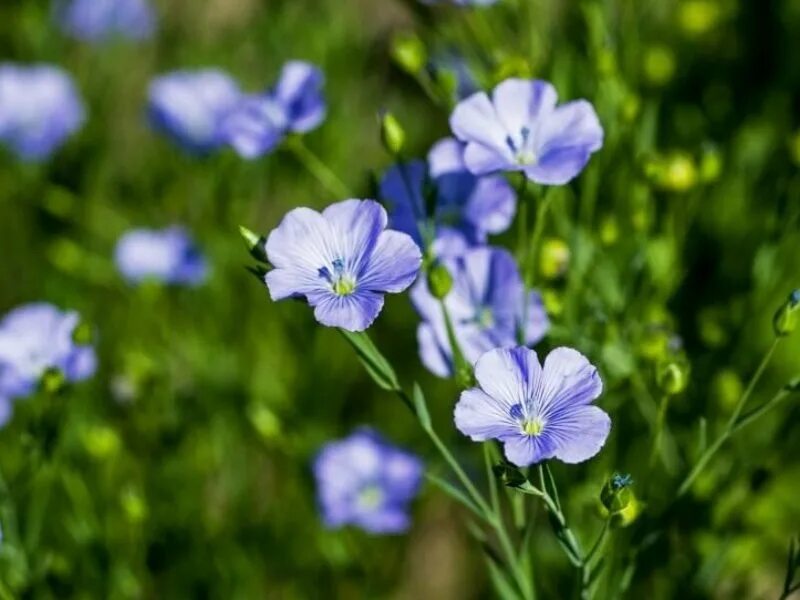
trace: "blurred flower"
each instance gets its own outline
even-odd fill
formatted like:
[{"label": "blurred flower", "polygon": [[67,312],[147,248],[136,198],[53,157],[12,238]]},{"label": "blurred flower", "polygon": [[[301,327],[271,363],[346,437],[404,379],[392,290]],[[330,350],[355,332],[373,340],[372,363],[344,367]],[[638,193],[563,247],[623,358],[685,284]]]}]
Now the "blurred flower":
[{"label": "blurred flower", "polygon": [[[531,345],[542,339],[550,326],[538,293],[529,290],[526,307],[524,300],[525,289],[515,261],[506,250],[487,247],[469,249],[463,256],[442,259],[441,264],[449,270],[453,279],[452,289],[443,300],[452,322],[456,340],[466,360],[472,365],[487,351],[493,348],[515,345],[520,331],[524,328],[524,342]],[[417,332],[421,360],[431,372],[441,377],[449,377],[454,371],[454,361],[441,304],[431,293],[426,281],[421,278],[411,291],[412,302],[423,320]]]},{"label": "blurred flower", "polygon": [[326,526],[333,528],[349,525],[357,526],[371,533],[400,533],[409,528],[408,504],[416,495],[420,486],[424,467],[420,460],[411,454],[389,445],[381,436],[369,429],[361,429],[342,440],[328,443],[315,458],[313,466],[322,518]]},{"label": "blurred flower", "polygon": [[138,229],[129,231],[122,236],[117,243],[115,251],[115,260],[117,267],[126,280],[132,283],[138,283],[148,279],[164,283],[196,285],[201,283],[206,279],[208,270],[206,261],[197,248],[187,232],[182,227],[175,226],[160,230]]},{"label": "blurred flower", "polygon": [[153,126],[167,135],[189,152],[200,155],[206,154],[224,144],[222,125],[226,117],[239,103],[242,96],[235,81],[225,73],[214,68],[194,71],[177,71],[159,77],[151,82],[149,90],[149,114]]},{"label": "blurred flower", "polygon": [[155,14],[147,0],[55,0],[55,14],[63,31],[75,38],[89,42],[96,42],[117,36],[134,40],[144,39],[151,36],[155,28]]},{"label": "blurred flower", "polygon": [[589,405],[602,393],[602,382],[595,367],[580,353],[573,349],[564,347],[554,349],[546,358],[542,367],[535,352],[525,347],[491,349],[476,362],[475,374],[479,387],[463,391],[454,412],[456,428],[476,442],[497,439],[503,442],[507,460],[518,466],[525,466],[553,458],[569,463],[579,463],[596,455],[605,443],[611,427],[610,417],[598,407]]},{"label": "blurred flower", "polygon": [[[516,211],[516,196],[508,182],[501,176],[476,177],[467,170],[463,158],[464,146],[452,138],[445,138],[434,145],[428,155],[427,173],[425,162],[418,160],[394,166],[384,175],[380,185],[381,196],[389,205],[391,227],[410,234],[421,247],[433,237],[440,239],[447,234],[454,243],[438,244],[439,256],[451,254],[450,249],[458,253],[467,245],[480,245],[485,243],[489,234],[501,233],[509,227]],[[433,211],[433,231],[425,230],[427,219],[426,180],[429,176],[434,189],[430,191],[435,197]],[[456,232],[465,238],[466,244],[455,242],[452,234]]]},{"label": "blurred flower", "polygon": [[0,67],[0,143],[5,145],[23,160],[36,161],[45,159],[62,145],[69,136],[79,129],[85,119],[85,109],[71,78],[66,72],[56,67],[47,65],[23,66],[4,62]]},{"label": "blurred flower", "polygon": [[327,108],[322,93],[324,77],[321,71],[312,64],[301,61],[291,61],[285,64],[275,87],[262,94],[243,96],[225,120],[223,136],[239,155],[247,159],[257,158],[274,149],[283,139],[287,133],[305,133],[315,128],[324,120]]},{"label": "blurred flower", "polygon": [[479,86],[467,60],[458,54],[447,53],[432,57],[428,65],[429,69],[432,73],[435,80],[442,83],[448,79],[453,83],[449,84],[450,97],[460,100],[480,90]]},{"label": "blurred flower", "polygon": [[458,138],[467,144],[463,161],[471,172],[478,175],[502,170],[523,171],[529,179],[537,183],[548,185],[564,184],[575,178],[587,164],[591,154],[601,148],[603,141],[603,129],[591,104],[583,99],[556,106],[557,94],[551,83],[539,80],[507,79],[494,88],[491,100],[485,92],[475,93],[457,105],[450,118],[451,129]]},{"label": "blurred flower", "polygon": [[266,249],[268,260],[275,268],[266,274],[265,280],[273,300],[304,296],[314,309],[315,317],[321,324],[359,332],[370,326],[383,307],[383,293],[401,293],[415,280],[421,264],[421,253],[410,237],[404,233],[386,229],[387,215],[382,206],[373,200],[349,199],[329,206],[322,213],[303,207],[291,210],[267,238]]},{"label": "blurred flower", "polygon": [[64,312],[47,303],[32,303],[17,308],[8,313],[0,323],[0,399],[6,399],[0,403],[0,421],[10,416],[10,400],[30,395],[37,387],[44,376],[50,372],[59,372],[66,381],[73,382],[83,380],[93,375],[96,368],[96,357],[93,346],[75,343],[73,335],[80,322],[78,313],[71,311]]}]

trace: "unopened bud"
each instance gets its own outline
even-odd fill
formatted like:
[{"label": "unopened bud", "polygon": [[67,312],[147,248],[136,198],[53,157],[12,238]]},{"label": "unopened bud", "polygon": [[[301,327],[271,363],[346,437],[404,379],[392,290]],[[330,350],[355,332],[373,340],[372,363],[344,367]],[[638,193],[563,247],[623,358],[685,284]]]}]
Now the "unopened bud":
[{"label": "unopened bud", "polygon": [[703,183],[711,183],[719,179],[722,171],[723,165],[722,157],[718,149],[712,146],[708,146],[704,151],[701,157],[699,170],[700,172],[700,178]]},{"label": "unopened bud", "polygon": [[562,239],[556,238],[549,238],[544,240],[539,256],[539,267],[541,275],[546,279],[556,279],[562,277],[567,271],[571,255],[569,247]]},{"label": "unopened bud", "polygon": [[72,340],[77,345],[83,346],[90,345],[93,340],[93,331],[91,325],[85,322],[81,321],[74,329],[72,333]]},{"label": "unopened bud", "polygon": [[607,480],[602,489],[600,495],[600,502],[610,515],[616,514],[624,510],[633,499],[633,494],[630,487],[633,483],[632,477],[628,474],[615,473]]},{"label": "unopened bud", "polygon": [[607,216],[602,221],[600,225],[600,239],[603,245],[608,246],[614,245],[619,240],[619,228],[617,220],[614,216]]},{"label": "unopened bud", "polygon": [[773,325],[776,336],[781,337],[788,336],[796,329],[798,318],[800,318],[800,289],[796,289],[791,293],[787,299],[774,315],[773,321]]},{"label": "unopened bud", "polygon": [[265,245],[266,240],[261,236],[259,236],[247,228],[240,225],[239,228],[240,233],[251,256],[257,260],[264,263],[268,262],[266,254]]},{"label": "unopened bud", "polygon": [[677,361],[666,361],[657,367],[656,380],[657,384],[661,391],[668,395],[675,395],[680,393],[687,387],[689,376],[689,369],[687,364]]},{"label": "unopened bud", "polygon": [[424,67],[428,60],[426,47],[419,37],[415,34],[411,33],[401,33],[394,36],[391,45],[391,55],[398,66],[407,72],[414,75],[418,74]]},{"label": "unopened bud", "polygon": [[59,369],[55,367],[51,367],[44,371],[40,379],[40,385],[42,390],[48,394],[56,394],[62,390],[66,383],[66,379],[64,373]]},{"label": "unopened bud", "polygon": [[106,425],[92,425],[83,432],[82,441],[87,452],[96,459],[104,459],[116,454],[121,444],[119,436],[114,429]]},{"label": "unopened bud", "polygon": [[645,50],[643,60],[643,68],[644,74],[649,83],[658,86],[663,86],[671,80],[676,70],[676,62],[674,53],[669,47],[660,45],[650,47]]},{"label": "unopened bud", "polygon": [[438,299],[444,299],[449,293],[452,288],[453,282],[452,276],[448,270],[443,264],[439,262],[432,266],[428,273],[427,283],[430,291],[433,296]]},{"label": "unopened bud", "polygon": [[684,192],[689,190],[696,184],[697,178],[697,170],[693,159],[688,155],[684,153],[675,153],[667,158],[664,164],[658,182],[661,187],[669,191],[678,192]]},{"label": "unopened bud", "polygon": [[405,133],[401,124],[392,113],[387,111],[382,114],[380,118],[381,134],[381,140],[386,151],[393,156],[397,156],[402,151],[405,140]]}]

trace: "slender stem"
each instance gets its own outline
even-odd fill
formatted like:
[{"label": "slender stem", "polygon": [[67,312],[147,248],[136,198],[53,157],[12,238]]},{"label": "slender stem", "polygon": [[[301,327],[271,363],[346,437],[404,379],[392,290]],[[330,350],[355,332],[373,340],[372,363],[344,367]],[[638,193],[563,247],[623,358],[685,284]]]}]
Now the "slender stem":
[{"label": "slender stem", "polygon": [[536,267],[536,262],[541,239],[543,233],[547,215],[553,197],[552,188],[548,188],[540,198],[537,206],[536,219],[530,241],[529,250],[526,256],[525,275],[526,290],[530,288],[534,282]]},{"label": "slender stem", "polygon": [[490,494],[490,500],[492,509],[495,514],[500,514],[500,509],[498,492],[496,479],[492,470],[491,442],[483,442],[483,450],[486,473]]},{"label": "slender stem", "polygon": [[517,259],[520,264],[524,264],[524,260],[527,249],[526,241],[528,232],[528,204],[526,199],[526,195],[528,180],[524,173],[521,177],[520,183],[517,189],[517,205],[518,209],[517,224]]},{"label": "slender stem", "polygon": [[466,387],[469,387],[471,376],[471,368],[463,353],[459,344],[448,308],[444,299],[440,299],[439,301],[444,319],[447,336],[451,348],[456,379]]},{"label": "slender stem", "polygon": [[668,394],[664,394],[659,404],[652,447],[651,448],[649,463],[650,467],[654,466],[655,463],[658,456],[662,454],[662,441],[666,418],[670,397]]},{"label": "slender stem", "polygon": [[313,152],[306,146],[301,136],[295,136],[287,139],[286,146],[303,165],[319,182],[324,187],[333,195],[341,199],[352,197],[352,194],[346,184]]},{"label": "slender stem", "polygon": [[737,428],[737,423],[744,407],[772,357],[781,338],[775,338],[749,382],[738,402],[724,430],[702,455],[686,477],[679,488],[677,496],[680,497],[687,493],[693,483],[702,472],[710,460]]}]

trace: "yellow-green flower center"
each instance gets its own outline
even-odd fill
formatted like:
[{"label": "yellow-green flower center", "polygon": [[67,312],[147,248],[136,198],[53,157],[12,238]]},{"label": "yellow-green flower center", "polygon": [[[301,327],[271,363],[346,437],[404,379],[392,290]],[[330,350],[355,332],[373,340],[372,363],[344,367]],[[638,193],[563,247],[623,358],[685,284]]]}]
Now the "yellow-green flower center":
[{"label": "yellow-green flower center", "polygon": [[354,292],[356,287],[355,282],[350,278],[345,276],[341,276],[333,282],[333,291],[338,295],[343,296],[348,295]]},{"label": "yellow-green flower center", "polygon": [[358,495],[358,503],[361,508],[366,509],[373,509],[378,507],[383,503],[384,497],[383,491],[377,485],[369,485],[361,490]]},{"label": "yellow-green flower center", "polygon": [[527,435],[532,436],[536,436],[540,435],[544,428],[544,424],[541,419],[537,418],[529,418],[523,422],[522,426],[523,432]]}]

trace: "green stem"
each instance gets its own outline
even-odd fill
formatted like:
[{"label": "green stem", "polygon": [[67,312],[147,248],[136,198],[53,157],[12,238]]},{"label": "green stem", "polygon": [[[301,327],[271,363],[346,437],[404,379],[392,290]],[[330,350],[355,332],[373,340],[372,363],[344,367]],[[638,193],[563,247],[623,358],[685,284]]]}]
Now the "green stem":
[{"label": "green stem", "polygon": [[526,242],[528,230],[528,204],[526,200],[526,195],[528,180],[524,173],[521,177],[520,183],[517,189],[517,204],[518,208],[517,225],[517,260],[520,265],[524,264],[525,260],[525,255],[527,251]]},{"label": "green stem", "polygon": [[312,151],[305,144],[302,137],[298,136],[290,137],[286,142],[286,146],[294,155],[297,159],[319,182],[328,191],[334,196],[340,199],[351,198],[352,194],[345,183]]},{"label": "green stem", "polygon": [[781,338],[775,338],[746,387],[723,431],[702,455],[686,477],[679,488],[677,496],[680,497],[687,493],[696,479],[702,472],[711,459],[732,434],[736,430],[740,415],[773,355]]},{"label": "green stem", "polygon": [[662,441],[666,418],[670,397],[668,394],[664,394],[659,404],[655,427],[654,437],[649,460],[650,467],[654,466],[657,458],[662,452]]},{"label": "green stem", "polygon": [[538,252],[549,208],[552,202],[553,195],[552,188],[548,188],[541,197],[537,206],[536,218],[533,231],[530,240],[529,249],[526,256],[525,273],[525,278],[526,289],[530,289],[534,282]]}]

